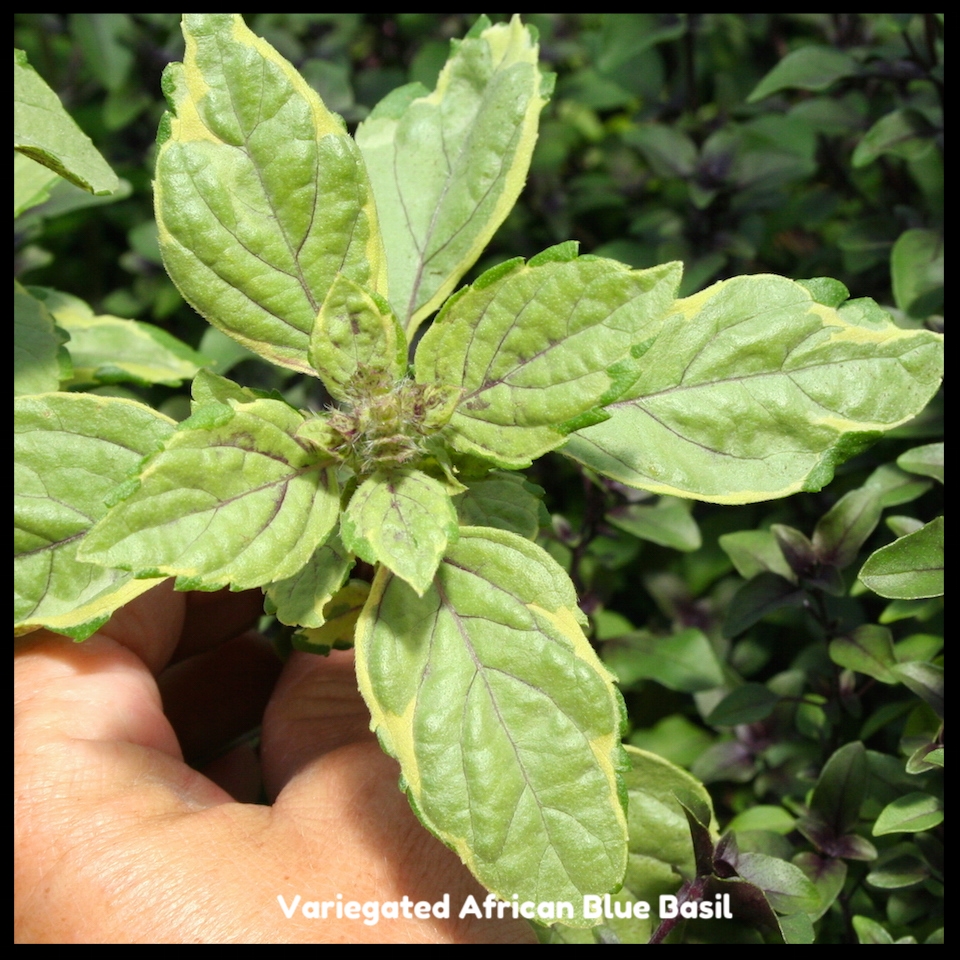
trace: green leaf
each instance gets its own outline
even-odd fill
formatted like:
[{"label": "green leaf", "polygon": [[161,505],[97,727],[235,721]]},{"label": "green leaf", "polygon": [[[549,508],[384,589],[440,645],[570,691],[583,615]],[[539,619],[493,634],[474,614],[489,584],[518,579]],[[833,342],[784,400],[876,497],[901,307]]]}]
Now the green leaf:
[{"label": "green leaf", "polygon": [[942,597],[936,597],[923,600],[895,600],[886,605],[878,620],[882,625],[912,618],[922,622],[926,621],[942,612],[944,604]]},{"label": "green leaf", "polygon": [[893,944],[894,940],[890,934],[880,923],[866,916],[856,915],[851,921],[857,936],[859,944]]},{"label": "green leaf", "polygon": [[107,90],[114,91],[122,87],[134,63],[132,44],[134,30],[130,15],[123,13],[81,14],[71,16],[71,31],[84,53],[84,64]]},{"label": "green leaf", "polygon": [[530,539],[535,539],[540,528],[550,523],[542,502],[543,490],[519,474],[501,471],[492,471],[484,477],[466,482],[467,490],[453,499],[460,524],[467,526],[486,526],[510,531]]},{"label": "green leaf", "polygon": [[349,649],[353,647],[356,626],[370,592],[370,584],[361,580],[352,580],[335,593],[322,609],[322,623],[315,627],[307,627],[294,633],[292,643],[294,649],[316,654],[325,655],[332,649]]},{"label": "green leaf", "polygon": [[784,524],[773,524],[770,529],[775,538],[779,548],[794,577],[811,577],[815,575],[818,560],[811,541],[799,530]]},{"label": "green leaf", "polygon": [[623,134],[624,140],[633,146],[638,147],[658,176],[686,178],[694,176],[698,157],[698,148],[689,135],[675,127],[657,123],[646,123],[628,129]]},{"label": "green leaf", "polygon": [[897,465],[910,473],[933,477],[933,478],[944,484],[944,444],[940,442],[913,448],[897,458]]},{"label": "green leaf", "polygon": [[463,389],[463,397],[448,427],[454,448],[491,459],[503,466],[520,467],[561,444],[566,433],[580,425],[577,418],[602,416],[599,408],[624,391],[636,377],[644,343],[657,334],[664,311],[671,305],[680,276],[679,263],[636,272],[614,261],[588,257],[574,258],[571,245],[560,245],[523,265],[515,262],[489,272],[451,299],[422,339],[416,352],[416,375],[419,382],[436,381]]},{"label": "green leaf", "polygon": [[105,516],[87,538],[82,551],[85,560],[130,570],[138,577],[163,574],[183,577],[192,588],[230,585],[239,591],[295,575],[330,533],[340,508],[334,471],[298,444],[291,436],[304,418],[283,402],[259,399],[250,404],[206,404],[180,425],[163,450],[145,465],[137,488]]},{"label": "green leaf", "polygon": [[849,636],[838,637],[830,642],[829,654],[832,661],[842,667],[856,671],[872,677],[884,683],[893,684],[899,682],[892,669],[896,664],[891,632],[887,628],[872,624],[864,624],[855,629]]},{"label": "green leaf", "polygon": [[[917,787],[917,778],[907,771],[902,757],[889,753],[866,751],[870,774],[869,789],[862,812],[865,817],[874,819],[883,807],[898,797],[910,792]],[[902,741],[904,745],[924,743],[929,743],[930,739],[942,726],[937,716],[923,705],[901,700],[901,709],[897,714],[889,713],[890,719],[896,726],[894,732],[904,732],[904,717],[908,728],[914,736],[907,736]],[[874,725],[874,733],[880,729],[880,725]],[[929,783],[933,778],[925,778]]]},{"label": "green leaf", "polygon": [[814,943],[816,935],[809,913],[804,912],[780,916],[776,916],[782,938],[784,943],[790,945],[799,944],[808,945]]},{"label": "green leaf", "polygon": [[781,914],[816,911],[820,903],[820,896],[815,887],[800,868],[789,862],[760,853],[744,852],[738,855],[736,863],[737,873],[744,879],[761,888],[771,906]]},{"label": "green leaf", "polygon": [[944,263],[944,236],[938,231],[915,228],[903,232],[894,245],[891,255],[891,277],[896,305],[909,315],[923,318],[943,309]]},{"label": "green leaf", "polygon": [[904,685],[928,704],[942,720],[944,716],[944,672],[943,667],[936,664],[914,661],[898,664],[892,668],[893,672]]},{"label": "green leaf", "polygon": [[714,737],[701,726],[679,714],[673,714],[659,721],[651,728],[634,730],[630,735],[629,742],[639,748],[653,752],[672,762],[689,768],[693,763],[714,741]]},{"label": "green leaf", "polygon": [[[918,498],[931,487],[930,481],[920,480],[892,464],[885,464],[875,469],[863,486],[876,492],[882,508],[902,505]],[[902,456],[909,457],[910,451]],[[924,448],[914,448],[919,450]]]},{"label": "green leaf", "polygon": [[72,212],[110,205],[131,195],[133,186],[126,180],[120,180],[118,189],[107,195],[95,195],[56,175],[48,198],[39,205],[27,211],[18,221],[17,225],[19,230],[24,233],[42,229],[46,222]]},{"label": "green leaf", "polygon": [[939,747],[933,742],[922,743],[910,754],[905,765],[905,769],[908,774],[917,775],[924,773],[930,770],[943,767],[943,747]]},{"label": "green leaf", "polygon": [[615,527],[642,539],[682,551],[692,551],[700,548],[702,541],[699,528],[691,515],[691,501],[664,497],[654,506],[630,504],[615,508],[606,514],[606,519]]},{"label": "green leaf", "polygon": [[810,693],[797,706],[794,722],[797,729],[803,737],[815,740],[821,740],[828,736],[831,730],[831,725],[825,707],[827,702],[823,695]]},{"label": "green leaf", "polygon": [[[191,386],[191,409],[194,413],[201,407],[210,403],[228,404],[232,400],[245,405],[259,398],[265,398],[269,395],[261,390],[241,386],[229,379],[214,373],[207,369],[200,369]],[[274,395],[272,399],[281,399]]]},{"label": "green leaf", "polygon": [[357,130],[357,142],[367,166],[376,201],[388,257],[390,300],[409,337],[424,318],[436,310],[479,256],[514,205],[524,185],[537,135],[538,117],[552,90],[552,75],[541,73],[538,66],[538,47],[531,31],[515,15],[509,24],[490,25],[485,19],[454,50],[430,95],[418,85],[402,88],[386,98]]},{"label": "green leaf", "polygon": [[699,823],[716,835],[716,823],[711,796],[702,783],[682,768],[655,754],[628,745],[625,749],[631,766],[623,777],[630,799],[628,820],[630,831],[630,852],[632,856],[642,856],[668,863],[680,874],[693,875],[695,867],[688,822],[684,807],[695,813]]},{"label": "green leaf", "polygon": [[782,278],[761,275],[732,278],[673,305],[656,340],[643,357],[643,372],[625,394],[605,409],[609,420],[576,432],[562,451],[610,478],[654,492],[724,503],[745,503],[785,496],[801,490],[818,490],[831,479],[834,467],[884,432],[908,420],[922,410],[937,389],[942,372],[942,338],[926,331],[900,329],[871,301],[851,301],[838,310],[816,302],[802,285]]},{"label": "green leaf", "polygon": [[812,537],[813,548],[820,563],[833,565],[841,570],[855,561],[861,547],[873,532],[879,522],[882,510],[877,492],[866,486],[845,494],[818,522]]},{"label": "green leaf", "polygon": [[819,277],[807,279],[799,279],[795,281],[808,290],[816,302],[831,307],[838,307],[848,300],[850,295],[848,288],[839,281],[832,278]]},{"label": "green leaf", "polygon": [[885,856],[882,862],[872,869],[867,876],[867,882],[875,888],[888,890],[901,889],[913,886],[922,882],[930,876],[930,868],[916,852],[899,844],[894,850],[904,851]]},{"label": "green leaf", "polygon": [[889,515],[885,521],[886,525],[894,534],[898,538],[905,536],[918,531],[924,526],[922,521],[910,516],[898,515]]},{"label": "green leaf", "polygon": [[377,473],[363,482],[356,491],[341,518],[341,538],[346,548],[371,563],[381,563],[411,585],[420,597],[431,583],[448,544],[456,543],[459,530],[455,511],[449,495],[440,482],[418,470],[395,470],[388,474]]},{"label": "green leaf", "polygon": [[935,147],[934,138],[936,131],[920,111],[908,108],[894,110],[879,119],[862,137],[851,158],[851,163],[854,168],[865,166],[884,154],[891,154],[906,160],[919,159]]},{"label": "green leaf", "polygon": [[944,747],[936,747],[926,752],[922,758],[917,760],[917,766],[923,766],[923,770],[912,770],[908,769],[908,772],[925,772],[925,770],[935,767],[943,768],[944,764]]},{"label": "green leaf", "polygon": [[817,890],[820,900],[819,909],[810,912],[811,920],[816,921],[830,908],[842,890],[847,876],[847,865],[843,860],[834,858],[824,858],[813,852],[801,852],[794,857],[792,862],[801,869]]},{"label": "green leaf", "polygon": [[305,565],[291,577],[266,585],[265,592],[279,621],[289,625],[313,628],[322,626],[325,620],[324,609],[343,585],[354,563],[354,558],[343,546],[337,534],[333,533],[314,553]]},{"label": "green leaf", "polygon": [[749,579],[763,572],[771,572],[788,581],[792,581],[794,576],[773,533],[768,530],[746,530],[719,536],[719,545],[729,557],[740,576]]},{"label": "green leaf", "polygon": [[84,639],[114,610],[156,584],[157,580],[132,581],[130,574],[77,560],[76,553],[92,525],[106,513],[105,499],[175,428],[174,422],[142,404],[123,399],[83,394],[53,393],[14,399],[15,425],[15,630],[24,631],[43,626]]},{"label": "green leaf", "polygon": [[860,807],[866,793],[868,770],[866,752],[862,743],[855,741],[845,745],[834,752],[824,766],[813,792],[810,803],[811,813],[831,830],[834,837],[843,837],[858,823]]},{"label": "green leaf", "polygon": [[407,343],[403,332],[386,301],[341,274],[337,274],[317,317],[310,343],[310,360],[334,399],[343,400],[357,396],[358,380],[370,381],[374,374],[383,373],[386,382],[391,384],[401,378],[407,369]]},{"label": "green leaf", "polygon": [[645,943],[657,926],[657,906],[660,895],[675,894],[680,876],[691,876],[696,872],[689,828],[682,804],[695,805],[704,812],[708,827],[713,817],[711,798],[703,785],[685,771],[657,755],[627,745],[626,752],[631,765],[624,776],[628,797],[629,858],[623,889],[613,900],[624,902],[646,901],[652,908],[649,919],[639,918],[604,920],[622,942]]},{"label": "green leaf", "polygon": [[19,152],[15,152],[14,163],[14,215],[15,219],[27,210],[48,200],[52,189],[61,179],[57,173]]},{"label": "green leaf", "polygon": [[764,831],[785,835],[793,831],[797,819],[780,806],[759,804],[745,810],[734,817],[727,825],[726,830],[735,832],[742,831]]},{"label": "green leaf", "polygon": [[202,354],[210,359],[210,367],[222,374],[226,373],[239,363],[245,360],[253,360],[259,362],[260,358],[254,353],[215,327],[209,325],[201,338],[199,349]]},{"label": "green leaf", "polygon": [[794,88],[817,91],[825,90],[837,80],[845,77],[858,75],[860,68],[858,62],[849,55],[825,46],[812,45],[790,52],[761,80],[747,98],[748,103],[756,102],[780,90]]},{"label": "green leaf", "polygon": [[14,395],[45,393],[58,390],[61,379],[68,379],[70,375],[70,357],[62,346],[66,338],[63,330],[58,330],[52,315],[43,302],[24,289],[20,284],[14,281]]},{"label": "green leaf", "polygon": [[204,357],[164,330],[151,324],[107,315],[98,315],[83,301],[57,291],[44,291],[45,302],[57,322],[69,335],[69,352],[73,368],[72,384],[133,382],[142,385],[159,384],[178,387],[185,379],[193,378],[205,361]]},{"label": "green leaf", "polygon": [[914,661],[933,661],[943,649],[944,641],[943,635],[920,633],[916,633],[897,641],[894,648],[897,661],[903,663]]},{"label": "green leaf", "polygon": [[685,15],[676,13],[656,14],[630,14],[599,17],[601,35],[596,57],[597,70],[602,74],[615,76],[623,68],[632,69],[636,64],[634,60],[654,45],[678,39],[686,33],[688,26]]},{"label": "green leaf", "polygon": [[758,722],[769,716],[780,700],[779,696],[763,684],[747,683],[733,689],[717,704],[704,720],[712,726],[733,726]]},{"label": "green leaf", "polygon": [[604,894],[621,883],[626,865],[627,839],[622,793],[621,702],[610,675],[599,662],[581,630],[582,618],[571,583],[558,565],[538,546],[510,532],[466,527],[442,560],[433,583],[421,597],[384,567],[378,572],[357,633],[357,677],[383,747],[400,761],[405,791],[422,822],[457,852],[481,883],[505,900],[566,901],[574,906],[573,926],[590,926],[581,909],[584,893]]},{"label": "green leaf", "polygon": [[317,314],[338,272],[376,292],[386,292],[385,268],[373,199],[357,146],[295,69],[269,45],[246,29],[239,15],[199,14],[184,16],[185,62],[168,66],[162,82],[171,110],[161,122],[154,199],[164,266],[184,296],[211,323],[268,360],[315,376],[308,359],[308,344]]},{"label": "green leaf", "polygon": [[942,804],[936,797],[922,792],[912,792],[895,800],[884,808],[874,824],[873,835],[878,836],[896,833],[913,833],[932,829],[944,820]]},{"label": "green leaf", "polygon": [[88,138],[65,111],[56,95],[30,65],[24,52],[14,49],[14,148],[78,186],[98,196],[110,194],[118,190],[119,180]]},{"label": "green leaf", "polygon": [[860,571],[859,578],[866,586],[881,596],[898,599],[915,599],[940,596],[944,594],[943,565],[943,539],[944,517],[939,517],[914,533],[909,534],[874,552],[866,561]]},{"label": "green leaf", "polygon": [[[791,184],[815,175],[817,165],[815,160],[816,138],[814,131],[800,118],[772,113],[749,121],[741,127],[730,125],[723,126],[708,138],[702,149],[704,160],[723,168],[729,162],[729,183],[755,200],[771,191],[782,191]],[[691,189],[691,198],[696,200],[696,194]],[[820,302],[819,291],[814,297]]]},{"label": "green leaf", "polygon": [[734,638],[771,613],[785,606],[801,606],[805,598],[805,592],[790,581],[776,573],[765,571],[755,576],[738,589],[731,601],[723,627],[724,636]]},{"label": "green leaf", "polygon": [[[796,942],[810,942],[812,932],[808,921],[805,929],[803,924],[794,922],[797,917],[806,918],[803,914],[780,918],[773,910],[765,894],[757,885],[738,878],[722,879],[715,875],[708,875],[704,877],[703,898],[707,901],[715,900],[717,896],[729,895],[731,912],[737,921],[754,929],[764,937],[765,942],[772,943],[794,942],[786,937],[795,938]],[[718,939],[722,939],[724,934],[720,933]]]},{"label": "green leaf", "polygon": [[812,823],[808,818],[801,818],[797,824],[797,829],[815,844],[820,851],[829,856],[848,860],[871,861],[877,859],[878,853],[874,845],[860,835],[852,833],[837,837],[824,830],[821,824]]},{"label": "green leaf", "polygon": [[706,635],[699,630],[691,628],[669,636],[657,636],[645,631],[637,631],[607,642],[603,649],[603,661],[615,672],[624,687],[645,679],[653,680],[671,689],[691,693],[720,687],[725,681],[723,666]]}]

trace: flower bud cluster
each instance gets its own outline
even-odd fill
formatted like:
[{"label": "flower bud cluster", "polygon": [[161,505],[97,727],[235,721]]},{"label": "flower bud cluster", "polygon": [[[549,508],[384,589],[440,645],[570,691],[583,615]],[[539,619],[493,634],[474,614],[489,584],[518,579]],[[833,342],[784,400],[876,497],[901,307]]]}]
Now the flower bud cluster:
[{"label": "flower bud cluster", "polygon": [[424,441],[447,424],[460,398],[461,390],[439,384],[421,384],[406,378],[394,382],[385,371],[369,367],[360,367],[348,387],[346,400],[340,408],[329,411],[324,419],[329,432],[324,445],[329,453],[351,466],[360,477],[379,469],[416,463],[429,455]]}]

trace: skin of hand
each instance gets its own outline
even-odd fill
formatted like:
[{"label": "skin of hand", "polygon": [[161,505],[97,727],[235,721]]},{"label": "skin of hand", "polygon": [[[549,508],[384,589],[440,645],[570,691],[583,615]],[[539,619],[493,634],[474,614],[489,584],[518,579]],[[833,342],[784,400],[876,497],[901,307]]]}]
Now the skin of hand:
[{"label": "skin of hand", "polygon": [[[17,942],[212,943],[468,942],[536,943],[527,921],[457,917],[469,894],[482,906],[486,894],[458,858],[420,825],[398,787],[399,766],[382,752],[369,729],[369,714],[357,690],[352,652],[334,652],[327,658],[297,653],[282,665],[266,642],[248,629],[262,609],[260,593],[175,594],[168,580],[122,609],[94,636],[82,643],[41,630],[15,643],[15,938]],[[426,901],[433,904],[450,895],[450,918],[381,917],[374,926],[357,919],[308,919],[299,908],[288,920],[277,898],[290,905],[299,893],[303,901]],[[238,747],[197,770],[193,768],[262,721],[259,757],[249,746]],[[272,805],[253,803],[263,788]]]}]

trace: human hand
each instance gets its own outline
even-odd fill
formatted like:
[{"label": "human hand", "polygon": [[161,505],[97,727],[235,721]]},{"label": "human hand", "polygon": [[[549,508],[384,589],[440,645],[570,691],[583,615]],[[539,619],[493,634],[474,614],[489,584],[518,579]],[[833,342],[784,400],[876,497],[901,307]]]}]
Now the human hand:
[{"label": "human hand", "polygon": [[[169,580],[130,604],[84,644],[42,630],[17,641],[15,655],[15,937],[18,942],[254,942],[536,942],[526,921],[457,917],[469,894],[482,904],[486,894],[452,852],[420,826],[397,786],[399,766],[380,751],[355,682],[352,653],[334,652],[328,659],[295,653],[282,668],[263,639],[246,630],[260,612],[260,594],[174,594]],[[298,908],[288,920],[277,895],[289,906],[298,894],[303,901],[440,902],[449,893],[450,919],[381,916],[375,924],[349,918],[308,919]],[[262,716],[260,762],[248,747],[234,749],[197,773],[184,761],[210,755],[259,723]],[[237,801],[257,798],[261,782],[273,806]]]}]

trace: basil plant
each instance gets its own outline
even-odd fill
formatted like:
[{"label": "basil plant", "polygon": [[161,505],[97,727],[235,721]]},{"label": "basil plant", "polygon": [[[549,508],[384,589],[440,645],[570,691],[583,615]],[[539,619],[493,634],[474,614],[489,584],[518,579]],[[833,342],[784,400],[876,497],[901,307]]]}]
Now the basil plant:
[{"label": "basil plant", "polygon": [[[583,895],[614,891],[624,880],[628,851],[622,697],[583,633],[586,623],[567,573],[535,542],[544,508],[521,471],[552,450],[622,484],[665,495],[738,505],[822,488],[837,464],[923,409],[940,383],[941,340],[933,332],[901,329],[871,300],[852,300],[839,282],[742,275],[678,300],[679,262],[638,270],[561,243],[528,260],[509,260],[456,289],[519,197],[554,78],[539,69],[536,36],[517,19],[493,26],[484,18],[454,48],[433,92],[413,83],[388,95],[351,136],[292,66],[234,15],[185,15],[185,61],[168,66],[162,84],[170,108],[160,124],[155,191],[160,244],[167,270],[187,301],[216,327],[271,363],[321,381],[333,403],[324,410],[300,408],[204,370],[193,380],[192,414],[180,424],[135,401],[81,393],[32,393],[17,401],[18,501],[16,624],[22,632],[42,625],[82,640],[122,604],[165,577],[184,590],[263,588],[269,610],[315,648],[354,641],[358,681],[382,747],[400,762],[403,789],[424,825],[458,853],[482,884],[505,900],[570,901],[581,926]],[[373,567],[373,577],[350,577],[358,559]],[[422,323],[434,319],[411,350]]]}]

